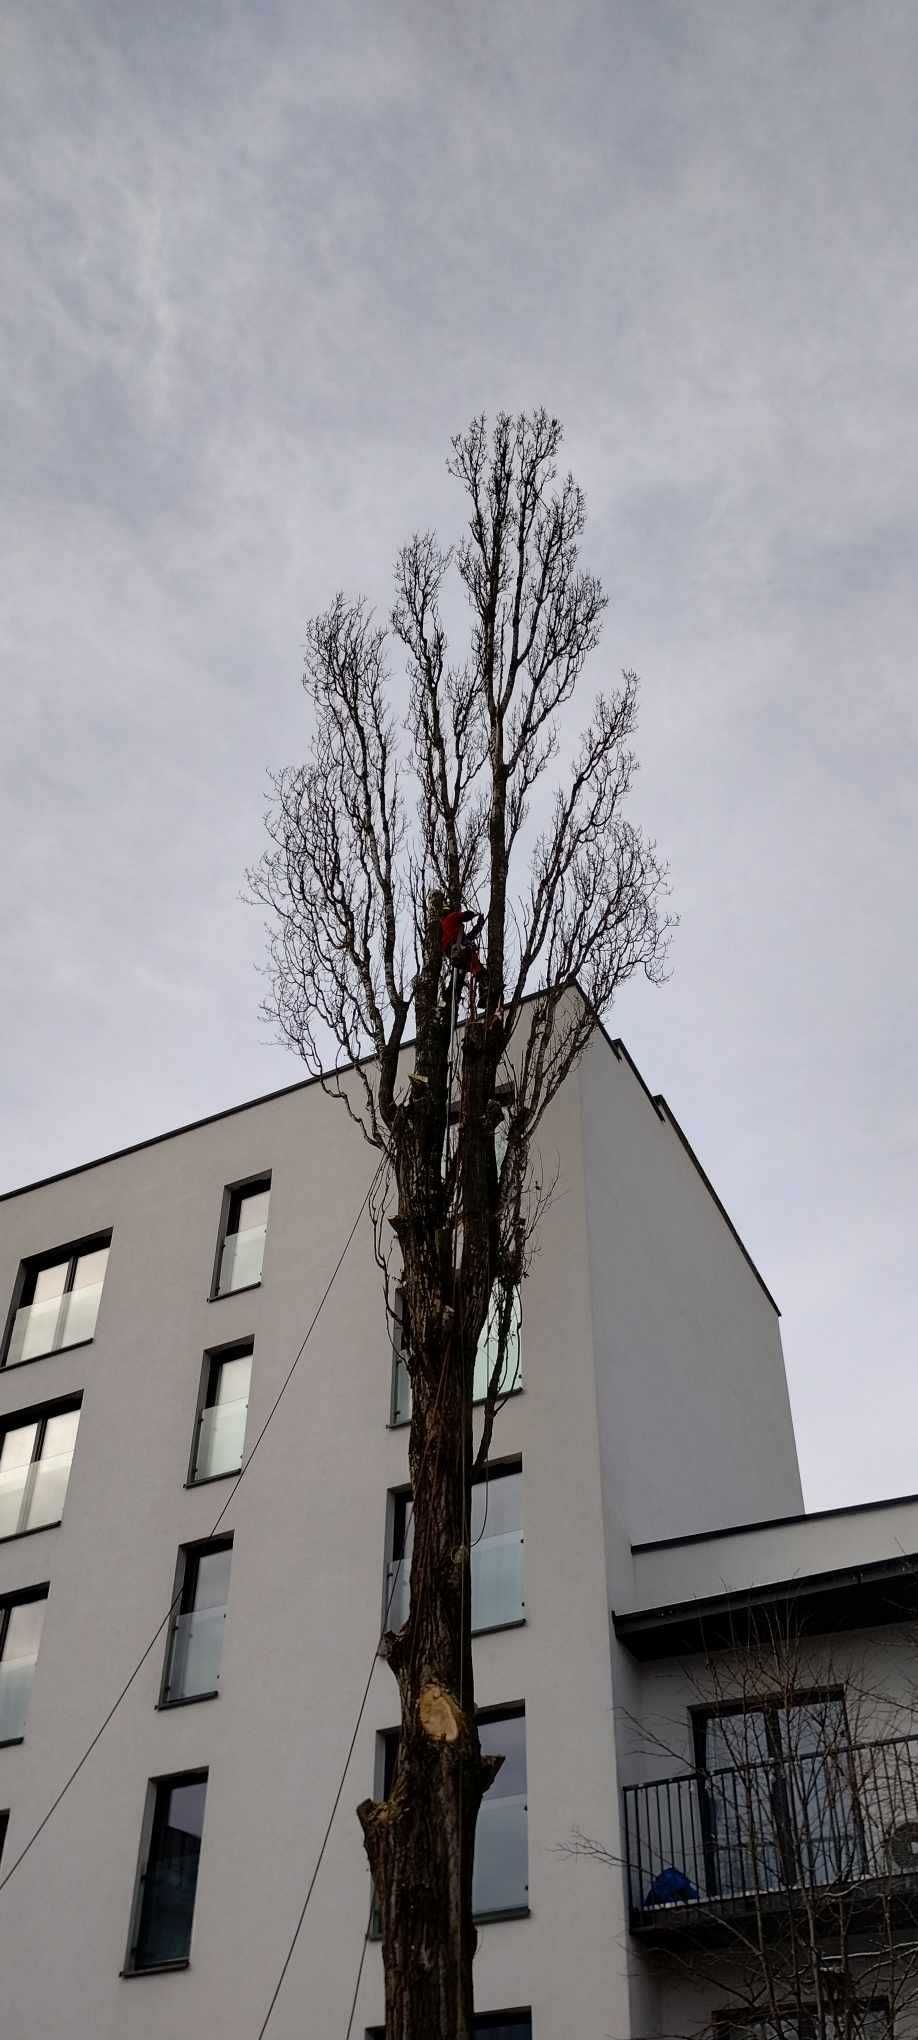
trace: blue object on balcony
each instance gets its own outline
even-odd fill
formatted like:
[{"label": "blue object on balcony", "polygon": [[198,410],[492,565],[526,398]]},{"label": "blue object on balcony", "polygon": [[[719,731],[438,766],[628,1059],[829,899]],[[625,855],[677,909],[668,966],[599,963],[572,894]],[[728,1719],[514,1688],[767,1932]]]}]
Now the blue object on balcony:
[{"label": "blue object on balcony", "polygon": [[671,1866],[664,1869],[655,1876],[648,1890],[645,1900],[645,1909],[658,1905],[698,1900],[699,1894],[696,1888],[682,1871]]}]

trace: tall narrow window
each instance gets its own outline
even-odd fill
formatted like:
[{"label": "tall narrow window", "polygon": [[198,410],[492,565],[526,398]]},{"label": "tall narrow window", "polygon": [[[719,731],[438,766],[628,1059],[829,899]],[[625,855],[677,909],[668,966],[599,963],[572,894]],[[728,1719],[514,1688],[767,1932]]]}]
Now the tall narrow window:
[{"label": "tall narrow window", "polygon": [[214,1293],[221,1296],[257,1285],[261,1280],[270,1194],[270,1175],[237,1186],[227,1193],[225,1216]]},{"label": "tall narrow window", "polygon": [[0,1540],[60,1522],[63,1513],[79,1421],[79,1402],[71,1402],[68,1406],[53,1405],[24,1419],[11,1418],[0,1433]]},{"label": "tall narrow window", "polygon": [[[485,1469],[473,1482],[471,1498],[471,1617],[473,1634],[509,1626],[524,1621],[523,1576],[523,1542],[520,1519],[522,1475],[519,1460]],[[392,1496],[391,1525],[392,1537],[386,1587],[386,1627],[397,1631],[406,1621],[409,1609],[409,1582],[414,1529],[410,1492],[402,1490]]]},{"label": "tall narrow window", "polygon": [[180,1589],[177,1614],[171,1632],[162,1705],[208,1697],[218,1693],[231,1562],[232,1536],[184,1548],[179,1559]]},{"label": "tall narrow window", "polygon": [[[472,1902],[475,1920],[519,1915],[528,1911],[528,1819],[526,1773],[525,1713],[522,1707],[481,1712],[477,1717],[482,1754],[503,1756],[504,1763],[481,1803],[476,1831]],[[399,1740],[398,1729],[384,1735],[383,1796],[388,1797],[394,1784]]]},{"label": "tall narrow window", "polygon": [[242,1463],[247,1419],[253,1349],[252,1340],[205,1355],[190,1478],[193,1483],[240,1471]]},{"label": "tall narrow window", "polygon": [[207,1775],[205,1771],[152,1781],[146,1819],[147,1838],[134,1909],[135,1925],[126,1966],[130,1973],[188,1961],[205,1810]]},{"label": "tall narrow window", "polygon": [[[405,1305],[400,1291],[396,1301],[396,1316],[393,1331],[393,1367],[390,1422],[394,1425],[410,1422],[411,1413],[411,1388],[405,1352]],[[473,1400],[477,1403],[484,1401],[498,1356],[498,1323],[496,1298],[492,1297],[490,1309],[478,1342],[473,1379]],[[510,1395],[523,1388],[521,1341],[522,1317],[520,1299],[516,1294],[499,1386],[500,1396]]]},{"label": "tall narrow window", "polygon": [[0,1744],[20,1741],[23,1737],[42,1631],[48,1590],[46,1586],[0,1604]]},{"label": "tall narrow window", "polygon": [[0,1865],[2,1865],[2,1861],[6,1840],[10,1815],[8,1810],[0,1812]]},{"label": "tall narrow window", "polygon": [[13,1366],[93,1339],[112,1236],[108,1234],[74,1247],[57,1249],[53,1254],[38,1256],[22,1264],[16,1298],[16,1305],[3,1364]]},{"label": "tall narrow window", "polygon": [[477,1823],[473,1883],[473,1910],[477,1918],[522,1912],[528,1908],[528,1821],[525,1718],[523,1708],[507,1713],[482,1713],[479,1717],[479,1733],[483,1755],[503,1755],[504,1761],[481,1804]]}]

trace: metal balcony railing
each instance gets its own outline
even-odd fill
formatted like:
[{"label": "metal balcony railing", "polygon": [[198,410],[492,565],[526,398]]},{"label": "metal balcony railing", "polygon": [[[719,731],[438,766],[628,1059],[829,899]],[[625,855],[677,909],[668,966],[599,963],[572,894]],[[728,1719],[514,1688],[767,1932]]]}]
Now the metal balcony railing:
[{"label": "metal balcony railing", "polygon": [[725,1913],[785,1894],[838,1891],[856,1894],[918,1878],[918,1737],[902,1737],[849,1744],[658,1780],[624,1788],[625,1851],[632,1925],[661,1924],[664,1916]]}]

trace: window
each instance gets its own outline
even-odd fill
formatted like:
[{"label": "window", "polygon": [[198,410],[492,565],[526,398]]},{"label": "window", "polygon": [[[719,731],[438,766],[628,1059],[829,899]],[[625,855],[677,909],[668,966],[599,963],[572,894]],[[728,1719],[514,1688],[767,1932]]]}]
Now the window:
[{"label": "window", "polygon": [[[475,2035],[489,2036],[489,2040],[532,2040],[531,2016],[529,2011],[516,2010],[476,2015],[473,2022],[473,2031]],[[367,2033],[366,2040],[384,2040],[384,2028],[373,2028]]]},{"label": "window", "polygon": [[697,1768],[702,1777],[702,1824],[709,1889],[725,1896],[747,1890],[778,1890],[801,1881],[818,1885],[859,1874],[863,1843],[857,1809],[852,1800],[848,1763],[849,1736],[843,1694],[833,1691],[779,1697],[697,1713],[694,1718]]},{"label": "window", "polygon": [[232,1188],[225,1193],[224,1213],[213,1295],[221,1296],[257,1285],[261,1280],[270,1194],[270,1176],[263,1176]]},{"label": "window", "polygon": [[[410,1382],[404,1351],[404,1305],[399,1292],[393,1341],[393,1373],[390,1422],[394,1425],[408,1423],[411,1413],[411,1395]],[[492,1300],[491,1308],[480,1337],[476,1357],[473,1384],[473,1401],[483,1402],[496,1363],[498,1332],[496,1300]],[[521,1303],[517,1292],[500,1387],[501,1396],[514,1393],[523,1388],[521,1346]]]},{"label": "window", "polygon": [[214,1696],[218,1691],[232,1551],[232,1536],[181,1549],[176,1581],[177,1611],[170,1634],[161,1706]]},{"label": "window", "polygon": [[[522,1475],[520,1460],[489,1466],[473,1483],[471,1501],[471,1616],[473,1633],[503,1628],[525,1620],[523,1593],[523,1541],[520,1525]],[[391,1554],[386,1573],[386,1628],[397,1629],[406,1621],[409,1608],[409,1581],[414,1528],[410,1492],[402,1489],[391,1497]]]},{"label": "window", "polygon": [[4,1851],[10,1815],[8,1810],[0,1812],[0,1864],[2,1864],[3,1851]]},{"label": "window", "polygon": [[[482,1754],[503,1756],[505,1761],[481,1803],[477,1822],[472,1901],[474,1918],[479,1921],[523,1914],[528,1910],[528,1833],[526,1781],[525,1711],[520,1707],[482,1711],[477,1717]],[[399,1736],[397,1729],[383,1736],[383,1796],[387,1798],[394,1782]]]},{"label": "window", "polygon": [[244,1342],[206,1354],[202,1374],[190,1476],[191,1484],[238,1472],[242,1464],[247,1418],[253,1348],[253,1340]]},{"label": "window", "polygon": [[131,1939],[126,1966],[127,1973],[136,1973],[172,1964],[184,1964],[188,1961],[205,1809],[207,1775],[205,1771],[151,1781]]},{"label": "window", "polygon": [[9,1418],[0,1434],[0,1540],[61,1522],[79,1421],[79,1400],[63,1405],[55,1405]]},{"label": "window", "polygon": [[32,1258],[22,1264],[4,1362],[9,1367],[93,1339],[111,1240],[111,1233],[73,1246],[57,1249],[54,1253]]},{"label": "window", "polygon": [[0,1744],[22,1741],[42,1631],[48,1589],[45,1585],[0,1603]]}]

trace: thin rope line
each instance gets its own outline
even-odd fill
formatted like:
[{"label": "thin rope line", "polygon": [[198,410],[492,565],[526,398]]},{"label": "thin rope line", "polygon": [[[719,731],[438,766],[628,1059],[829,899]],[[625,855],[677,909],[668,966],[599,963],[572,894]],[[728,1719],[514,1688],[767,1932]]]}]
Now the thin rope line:
[{"label": "thin rope line", "polygon": [[345,2036],[345,2040],[351,2040],[353,2025],[357,2004],[367,1948],[371,1933],[375,1902],[375,1896],[371,1901],[367,1924],[362,1941],[361,1950],[354,1990]]}]

